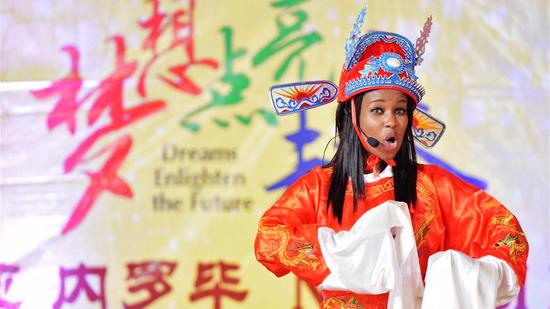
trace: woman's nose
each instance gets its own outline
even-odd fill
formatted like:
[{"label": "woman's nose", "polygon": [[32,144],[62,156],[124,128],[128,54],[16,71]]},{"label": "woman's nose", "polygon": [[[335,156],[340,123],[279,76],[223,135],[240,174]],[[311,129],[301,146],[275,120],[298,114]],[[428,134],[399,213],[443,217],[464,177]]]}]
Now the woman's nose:
[{"label": "woman's nose", "polygon": [[384,122],[384,126],[392,128],[395,127],[396,122],[395,115],[391,114],[389,114],[385,117]]}]

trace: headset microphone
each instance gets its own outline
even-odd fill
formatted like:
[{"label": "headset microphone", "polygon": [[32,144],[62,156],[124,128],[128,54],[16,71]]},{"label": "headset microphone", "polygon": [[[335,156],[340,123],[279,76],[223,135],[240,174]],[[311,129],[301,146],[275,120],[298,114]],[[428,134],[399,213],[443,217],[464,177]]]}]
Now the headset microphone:
[{"label": "headset microphone", "polygon": [[[367,142],[371,147],[375,148],[379,146],[380,144],[380,142],[376,139],[365,134],[365,136],[367,136]],[[365,133],[361,130],[361,131],[363,134]]]}]

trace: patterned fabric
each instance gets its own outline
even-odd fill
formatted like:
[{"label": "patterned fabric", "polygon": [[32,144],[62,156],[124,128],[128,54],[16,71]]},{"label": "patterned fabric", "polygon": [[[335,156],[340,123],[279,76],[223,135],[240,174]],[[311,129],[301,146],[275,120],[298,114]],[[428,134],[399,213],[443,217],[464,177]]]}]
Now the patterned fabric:
[{"label": "patterned fabric", "polygon": [[[510,211],[488,194],[439,167],[430,165],[418,165],[417,202],[410,212],[418,250],[420,267],[424,278],[429,256],[437,252],[452,249],[462,252],[474,259],[490,255],[507,262],[516,273],[520,286],[524,284],[528,251],[527,240],[517,220]],[[255,243],[256,258],[278,277],[290,272],[313,284],[319,285],[330,273],[321,254],[317,237],[317,228],[323,226],[330,227],[336,231],[349,230],[364,213],[373,207],[394,198],[393,181],[391,177],[381,179],[375,182],[366,184],[366,199],[358,203],[357,210],[353,212],[353,195],[350,183],[347,188],[341,225],[326,209],[331,169],[316,167],[286,190],[283,195],[262,217]],[[355,294],[348,291],[323,291],[323,308],[387,308],[387,294],[375,295],[365,295]]]}]

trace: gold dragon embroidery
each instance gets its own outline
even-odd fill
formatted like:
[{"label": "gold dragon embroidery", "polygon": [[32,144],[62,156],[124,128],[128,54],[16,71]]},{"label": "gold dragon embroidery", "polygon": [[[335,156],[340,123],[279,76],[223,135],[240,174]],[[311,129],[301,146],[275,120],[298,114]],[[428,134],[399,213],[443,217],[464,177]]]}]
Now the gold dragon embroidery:
[{"label": "gold dragon embroidery", "polygon": [[424,217],[420,224],[415,231],[415,238],[417,246],[420,250],[421,246],[425,243],[425,235],[429,232],[430,228],[430,223],[434,220],[435,216],[435,212],[434,207],[435,205],[434,190],[427,187],[430,182],[426,175],[421,174],[417,185],[417,198],[423,202],[426,208],[426,210],[423,215]]},{"label": "gold dragon embroidery", "polygon": [[[282,264],[289,267],[296,267],[307,266],[314,270],[316,270],[320,264],[316,256],[312,253],[313,249],[313,245],[307,241],[301,240],[294,240],[290,245],[291,237],[285,226],[279,225],[271,226],[267,226],[263,223],[270,218],[263,218],[259,225],[259,233],[262,234],[265,240],[270,245],[265,249],[259,252],[264,255],[267,260],[272,261],[276,255]],[[287,250],[297,254],[290,256],[292,255],[287,254]]]},{"label": "gold dragon embroidery", "polygon": [[522,240],[524,239],[523,233],[517,235],[511,238],[511,233],[508,233],[504,239],[500,240],[492,246],[496,248],[503,247],[508,247],[509,249],[508,253],[513,263],[517,263],[517,258],[522,256],[526,249],[526,242]]},{"label": "gold dragon embroidery", "polygon": [[425,241],[425,237],[428,232],[430,228],[430,224],[433,220],[435,217],[433,208],[429,207],[426,212],[425,216],[418,228],[416,229],[415,234],[415,238],[417,245],[418,249],[419,248],[423,245]]},{"label": "gold dragon embroidery", "polygon": [[341,309],[364,309],[364,307],[360,305],[359,301],[354,297],[353,296],[345,300],[339,297],[331,297],[324,301],[323,304],[323,308],[326,309],[338,308]]},{"label": "gold dragon embroidery", "polygon": [[510,222],[514,217],[512,213],[508,211],[507,211],[505,215],[501,216],[494,216],[491,218],[490,223],[492,225],[502,225],[510,227],[511,226]]},{"label": "gold dragon embroidery", "polygon": [[[512,262],[517,263],[517,257],[520,256],[521,257],[526,250],[526,246],[525,235],[514,221],[515,217],[513,215],[510,211],[506,211],[505,215],[493,216],[490,220],[490,225],[495,225],[502,226],[509,230],[508,234],[507,234],[503,240],[499,240],[492,246],[496,248],[501,247],[509,247],[508,254]],[[512,237],[512,233],[516,235]]]}]

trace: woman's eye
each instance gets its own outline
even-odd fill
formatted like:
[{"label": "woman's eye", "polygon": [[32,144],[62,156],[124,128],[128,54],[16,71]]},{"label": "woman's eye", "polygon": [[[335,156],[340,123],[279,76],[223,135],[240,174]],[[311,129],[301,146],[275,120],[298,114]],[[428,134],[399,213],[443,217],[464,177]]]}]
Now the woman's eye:
[{"label": "woman's eye", "polygon": [[394,112],[398,115],[405,115],[406,113],[406,109],[400,108],[401,109],[398,109]]},{"label": "woman's eye", "polygon": [[383,110],[380,108],[374,108],[370,110],[372,111],[371,112],[378,114],[383,114]]}]

